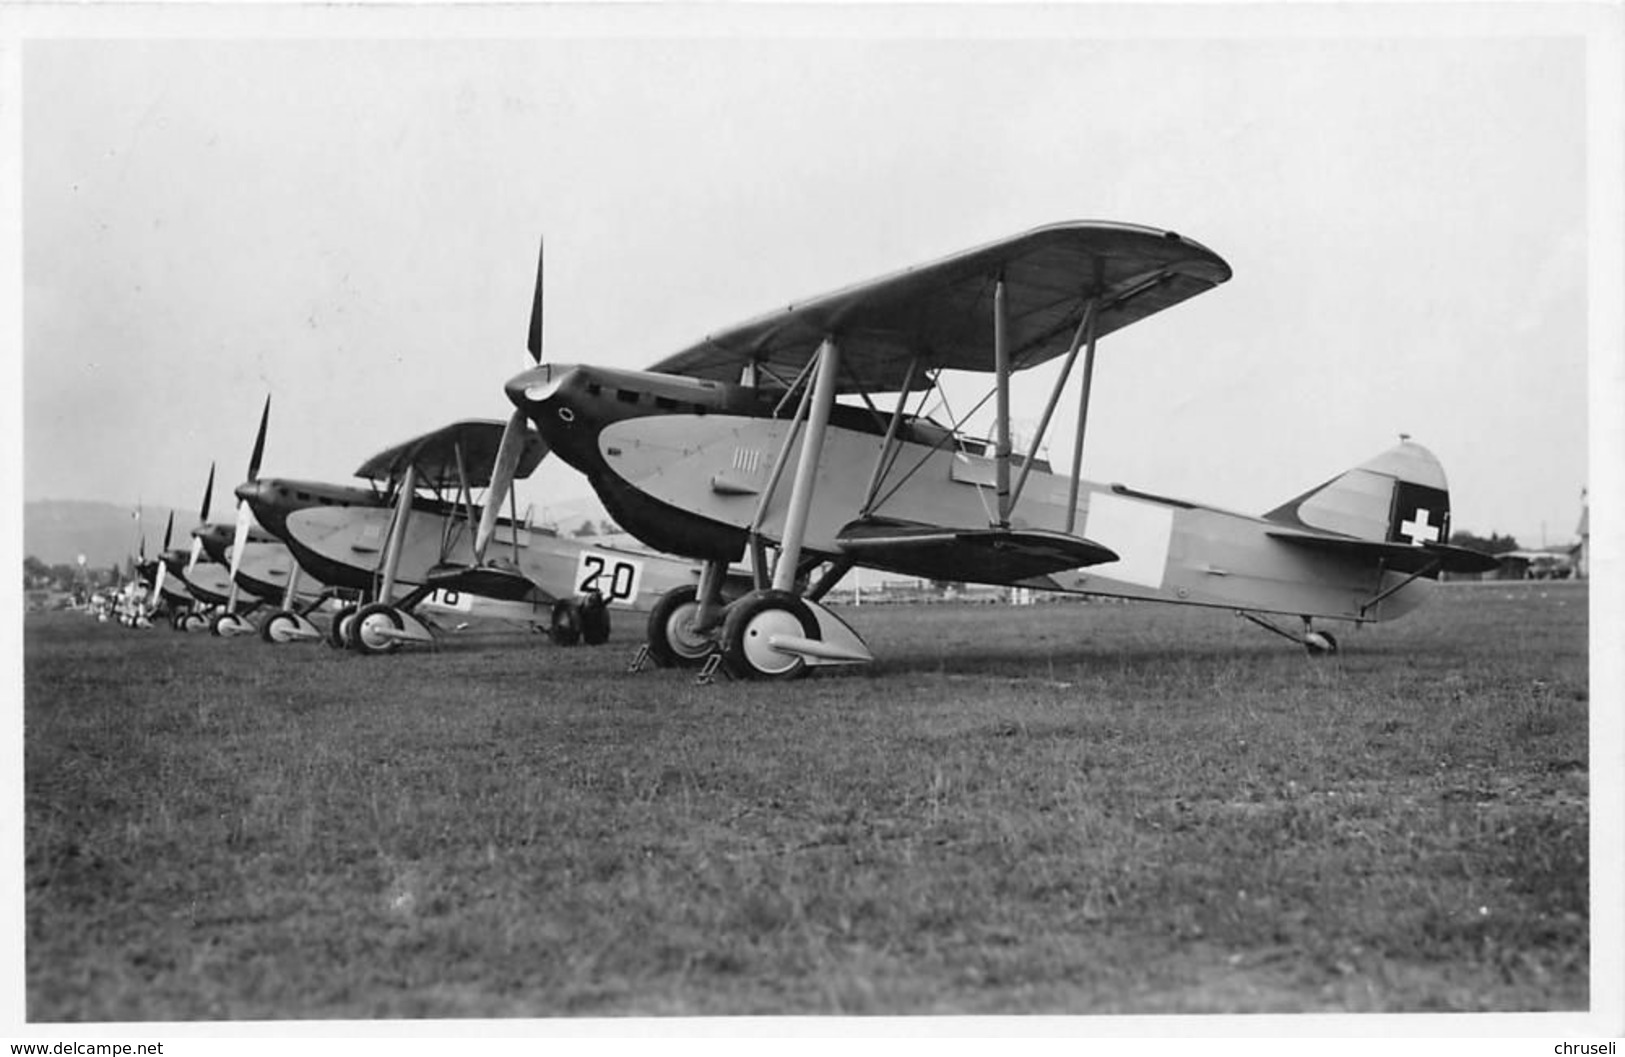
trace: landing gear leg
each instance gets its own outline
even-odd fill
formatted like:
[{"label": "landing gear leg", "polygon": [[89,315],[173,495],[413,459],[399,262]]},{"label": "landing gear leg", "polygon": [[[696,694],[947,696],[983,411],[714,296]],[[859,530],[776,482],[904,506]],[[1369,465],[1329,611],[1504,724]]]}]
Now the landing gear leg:
[{"label": "landing gear leg", "polygon": [[1315,658],[1336,655],[1338,651],[1338,643],[1332,633],[1314,630],[1311,617],[1305,616],[1301,617],[1304,631],[1300,634],[1294,634],[1258,614],[1237,610],[1236,614],[1273,633],[1288,639],[1304,647],[1310,656]]}]

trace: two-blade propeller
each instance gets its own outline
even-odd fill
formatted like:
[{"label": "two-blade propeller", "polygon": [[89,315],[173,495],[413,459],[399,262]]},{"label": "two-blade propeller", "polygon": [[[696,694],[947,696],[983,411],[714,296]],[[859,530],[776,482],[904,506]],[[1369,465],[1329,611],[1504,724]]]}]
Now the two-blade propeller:
[{"label": "two-blade propeller", "polygon": [[[215,465],[212,461],[199,516],[199,528],[206,526],[211,504],[212,491],[215,475]],[[202,548],[202,540],[200,536],[194,534],[188,563],[186,567],[186,576],[190,576],[200,556]]]},{"label": "two-blade propeller", "polygon": [[163,545],[156,571],[153,590],[149,605],[156,605],[161,595],[167,572],[167,557],[171,544],[172,533],[174,522],[174,511],[171,510],[168,517]]},{"label": "two-blade propeller", "polygon": [[[230,596],[228,600],[228,610],[234,610],[237,591],[237,576],[250,529],[252,515],[247,500],[239,500],[230,570]],[[251,483],[257,480],[264,449],[268,424],[268,418],[271,399],[268,394],[263,410],[258,432],[248,468],[247,481]]]},{"label": "two-blade propeller", "polygon": [[[527,416],[523,410],[516,409],[507,421],[499,446],[497,458],[488,487],[485,505],[473,544],[474,562],[481,565],[499,519],[502,502],[513,491],[515,471],[524,449],[525,434],[528,427]],[[543,325],[545,240],[539,247],[536,282],[528,331],[527,347],[533,362],[540,364],[543,352]]]}]

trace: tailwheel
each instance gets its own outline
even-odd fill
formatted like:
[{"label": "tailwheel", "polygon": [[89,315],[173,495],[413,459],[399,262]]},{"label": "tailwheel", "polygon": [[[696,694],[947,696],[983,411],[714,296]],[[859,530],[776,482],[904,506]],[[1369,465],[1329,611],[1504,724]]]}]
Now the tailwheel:
[{"label": "tailwheel", "polygon": [[295,614],[287,610],[280,610],[267,617],[260,626],[260,635],[263,641],[273,644],[284,644],[295,640],[298,623]]},{"label": "tailwheel", "polygon": [[374,654],[391,653],[399,648],[399,640],[387,634],[388,631],[400,631],[404,629],[404,623],[399,612],[394,607],[384,603],[372,603],[358,610],[352,619],[349,633],[355,649],[362,654]]},{"label": "tailwheel", "polygon": [[816,640],[820,637],[818,622],[811,610],[801,598],[789,592],[778,590],[752,591],[729,608],[722,629],[723,658],[732,674],[742,678],[793,679],[805,674],[806,662],[801,655],[776,648],[773,643],[775,636]]},{"label": "tailwheel", "polygon": [[1338,654],[1338,644],[1336,639],[1330,632],[1314,631],[1307,631],[1302,640],[1308,654],[1312,657],[1332,656]]},{"label": "tailwheel", "polygon": [[649,656],[659,667],[699,668],[712,651],[714,641],[711,636],[697,629],[696,623],[700,610],[697,586],[683,585],[666,592],[657,602],[650,614],[647,626],[647,643]]},{"label": "tailwheel", "polygon": [[357,605],[345,605],[334,613],[327,636],[327,643],[335,649],[347,649],[351,644],[351,630],[350,625],[358,610]]},{"label": "tailwheel", "polygon": [[580,641],[582,634],[582,624],[580,608],[573,600],[562,599],[554,603],[551,615],[549,633],[554,643],[561,646],[574,646]]},{"label": "tailwheel", "polygon": [[253,625],[245,618],[235,613],[227,612],[217,615],[210,625],[210,633],[215,636],[222,637],[230,637],[250,633],[254,630]]},{"label": "tailwheel", "polygon": [[582,641],[589,646],[603,645],[609,639],[611,628],[608,607],[601,594],[593,590],[580,601],[578,609]]}]

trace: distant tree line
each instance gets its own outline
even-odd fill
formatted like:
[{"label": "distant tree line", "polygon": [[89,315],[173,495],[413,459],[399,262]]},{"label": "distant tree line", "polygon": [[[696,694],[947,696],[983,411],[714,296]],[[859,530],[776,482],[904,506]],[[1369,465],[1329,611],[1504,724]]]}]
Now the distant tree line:
[{"label": "distant tree line", "polygon": [[1510,535],[1503,535],[1493,532],[1486,538],[1467,531],[1457,531],[1451,534],[1449,542],[1453,545],[1490,555],[1498,555],[1521,549],[1517,540]]},{"label": "distant tree line", "polygon": [[599,535],[613,535],[620,532],[619,527],[612,521],[608,519],[602,519],[596,526],[590,519],[586,519],[570,534],[577,538],[589,537]]},{"label": "distant tree line", "polygon": [[89,566],[83,567],[68,563],[47,564],[35,556],[27,556],[23,563],[23,584],[25,590],[38,590],[53,589],[70,592],[76,588],[95,589],[120,583],[123,579],[119,565],[98,568]]}]

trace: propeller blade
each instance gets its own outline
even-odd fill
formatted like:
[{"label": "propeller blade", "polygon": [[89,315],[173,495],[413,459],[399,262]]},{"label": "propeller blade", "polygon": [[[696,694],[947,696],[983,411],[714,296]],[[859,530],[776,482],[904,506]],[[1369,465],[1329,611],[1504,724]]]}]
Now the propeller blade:
[{"label": "propeller blade", "polygon": [[153,591],[148,606],[156,606],[160,598],[166,575],[167,567],[164,561],[160,560],[156,574]]},{"label": "propeller blade", "polygon": [[233,587],[234,595],[237,575],[240,567],[243,551],[249,535],[251,515],[249,507],[245,500],[239,503],[230,570],[230,577]]},{"label": "propeller blade", "polygon": [[199,524],[206,524],[211,504],[212,491],[215,475],[215,465],[212,461],[200,512],[199,519]]},{"label": "propeller blade", "polygon": [[537,276],[528,336],[528,349],[534,362],[541,363],[543,348],[543,267],[545,240],[539,246]]},{"label": "propeller blade", "polygon": [[517,464],[522,455],[528,419],[522,410],[516,410],[507,422],[500,443],[473,547],[475,564],[483,562],[485,552],[494,533],[504,498],[512,491]]},{"label": "propeller blade", "polygon": [[171,510],[167,520],[162,552],[167,554],[171,546],[171,540],[174,521],[174,511]]},{"label": "propeller blade", "polygon": [[256,441],[252,452],[248,470],[247,481],[252,482],[257,480],[262,459],[268,425],[268,417],[271,399],[268,394],[263,410]]},{"label": "propeller blade", "polygon": [[145,561],[145,537],[143,532],[140,538],[139,549],[139,556],[142,561]]}]

